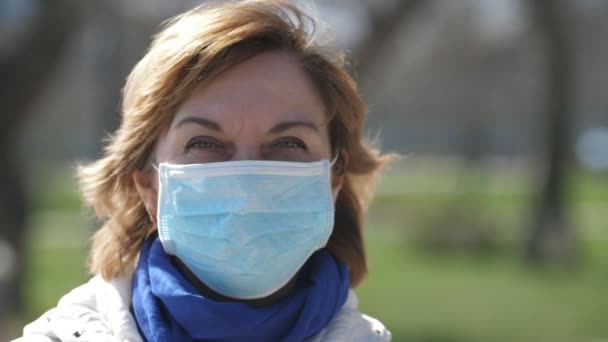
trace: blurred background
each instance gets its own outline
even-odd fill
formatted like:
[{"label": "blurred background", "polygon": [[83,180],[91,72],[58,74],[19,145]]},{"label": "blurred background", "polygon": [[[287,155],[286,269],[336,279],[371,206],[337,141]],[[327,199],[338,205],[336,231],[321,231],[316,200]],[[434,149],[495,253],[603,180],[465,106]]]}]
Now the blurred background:
[{"label": "blurred background", "polygon": [[[369,211],[366,234],[370,267],[370,277],[359,290],[361,310],[386,324],[397,341],[608,341],[608,160],[608,0],[319,0],[304,2],[334,30],[336,45],[349,50],[350,67],[370,108],[367,129],[369,137],[378,139],[384,149],[404,155],[385,175]],[[201,3],[197,1],[128,0],[90,1],[68,0],[0,0],[0,301],[0,341],[18,337],[23,326],[54,306],[61,296],[90,277],[85,268],[88,238],[99,224],[83,212],[73,176],[74,165],[100,157],[102,138],[119,126],[120,89],[130,69],[142,57],[161,21]]]}]

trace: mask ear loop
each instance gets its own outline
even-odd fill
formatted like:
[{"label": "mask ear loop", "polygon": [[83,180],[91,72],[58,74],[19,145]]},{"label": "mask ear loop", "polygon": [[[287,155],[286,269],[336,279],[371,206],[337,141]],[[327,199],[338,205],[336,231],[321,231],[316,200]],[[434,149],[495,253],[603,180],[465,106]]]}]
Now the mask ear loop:
[{"label": "mask ear loop", "polygon": [[[338,151],[335,155],[335,156],[330,162],[330,169],[337,165],[338,165],[338,160],[341,160],[341,155],[339,151],[338,149]],[[342,162],[341,164],[340,162],[339,167],[336,171],[337,176],[338,175],[340,175],[344,172],[344,168]]]},{"label": "mask ear loop", "polygon": [[151,163],[152,168],[156,170],[158,172],[159,172],[159,168],[158,167],[155,163],[151,162],[150,165]]},{"label": "mask ear loop", "polygon": [[337,153],[334,158],[330,161],[330,167],[333,167],[336,163],[340,156],[340,155],[341,154]]}]

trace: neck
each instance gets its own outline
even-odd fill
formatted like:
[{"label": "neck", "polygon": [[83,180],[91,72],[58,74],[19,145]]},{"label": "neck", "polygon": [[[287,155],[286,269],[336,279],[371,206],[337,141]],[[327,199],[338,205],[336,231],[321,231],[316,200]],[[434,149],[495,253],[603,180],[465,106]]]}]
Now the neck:
[{"label": "neck", "polygon": [[192,272],[179,258],[172,256],[172,262],[178,269],[201,295],[212,300],[220,302],[234,302],[247,304],[256,307],[267,306],[275,303],[282,299],[291,293],[295,285],[295,282],[298,276],[298,273],[284,286],[273,294],[262,298],[250,299],[238,299],[225,296],[216,292],[211,289]]}]

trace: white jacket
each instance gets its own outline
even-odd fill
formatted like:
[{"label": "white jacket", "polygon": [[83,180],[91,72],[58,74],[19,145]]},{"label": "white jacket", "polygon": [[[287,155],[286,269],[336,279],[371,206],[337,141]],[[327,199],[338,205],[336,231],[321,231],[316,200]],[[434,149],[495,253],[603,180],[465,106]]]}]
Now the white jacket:
[{"label": "white jacket", "polygon": [[[23,342],[50,342],[63,341],[67,342],[94,341],[114,342],[123,341],[141,342],[143,338],[139,334],[135,321],[129,310],[131,297],[131,274],[107,282],[99,276],[94,277],[87,283],[73,290],[62,298],[56,307],[48,311],[35,321],[25,326],[22,337],[14,341]],[[346,303],[329,325],[323,330],[307,341],[311,342],[332,341],[357,341],[364,342],[391,341],[391,333],[377,320],[361,313],[356,309],[358,302],[355,292],[350,290]]]}]

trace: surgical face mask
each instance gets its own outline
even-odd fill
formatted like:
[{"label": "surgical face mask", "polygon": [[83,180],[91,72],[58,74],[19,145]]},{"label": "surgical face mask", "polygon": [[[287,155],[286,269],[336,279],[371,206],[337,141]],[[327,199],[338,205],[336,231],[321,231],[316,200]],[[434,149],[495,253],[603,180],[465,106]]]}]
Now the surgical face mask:
[{"label": "surgical face mask", "polygon": [[199,164],[177,165],[161,163],[159,167],[158,229],[160,240],[166,252],[176,256],[204,283],[213,290],[225,296],[238,299],[252,299],[265,297],[285,286],[312,254],[326,245],[333,229],[334,212],[330,178],[330,169],[335,160],[331,163],[327,160],[306,163],[275,161],[234,161]]}]

